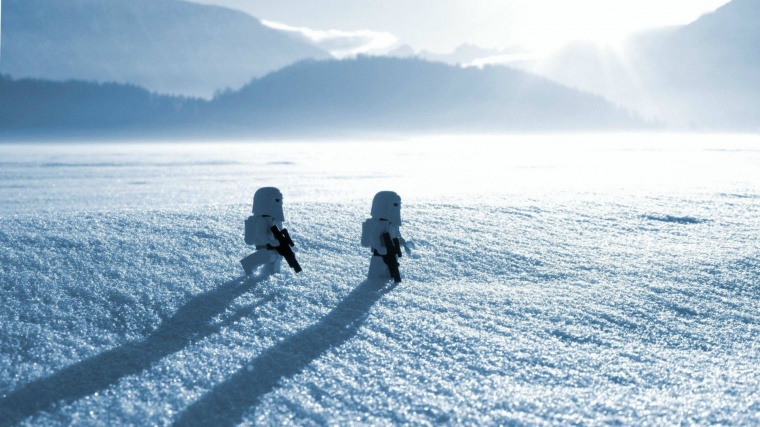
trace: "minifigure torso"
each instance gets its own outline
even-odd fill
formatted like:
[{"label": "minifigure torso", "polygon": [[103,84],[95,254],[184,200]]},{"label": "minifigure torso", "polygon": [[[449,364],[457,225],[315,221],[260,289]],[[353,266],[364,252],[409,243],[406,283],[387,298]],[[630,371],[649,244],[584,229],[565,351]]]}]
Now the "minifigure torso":
[{"label": "minifigure torso", "polygon": [[282,224],[280,221],[276,221],[273,217],[264,215],[253,215],[254,225],[254,243],[257,248],[268,245],[272,245],[275,240],[270,228],[275,224],[278,228],[282,228]]},{"label": "minifigure torso", "polygon": [[379,249],[384,247],[382,239],[382,235],[387,232],[392,239],[400,237],[399,227],[384,219],[380,219],[370,218],[369,237],[368,235],[370,247],[374,252],[383,252]]}]

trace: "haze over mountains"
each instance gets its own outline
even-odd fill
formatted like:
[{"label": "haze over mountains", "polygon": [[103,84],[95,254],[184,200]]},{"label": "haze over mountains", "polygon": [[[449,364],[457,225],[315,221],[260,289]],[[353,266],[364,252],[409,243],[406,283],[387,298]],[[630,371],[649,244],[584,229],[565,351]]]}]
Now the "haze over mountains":
[{"label": "haze over mountains", "polygon": [[[219,132],[236,135],[330,131],[489,131],[628,129],[663,124],[678,128],[753,130],[760,128],[758,58],[756,46],[760,44],[760,4],[751,0],[737,0],[685,27],[657,31],[638,37],[622,51],[582,44],[571,45],[547,62],[512,62],[568,86],[508,67],[463,68],[455,64],[483,64],[500,55],[513,61],[523,53],[518,48],[494,52],[466,45],[449,55],[437,55],[402,47],[394,53],[400,58],[360,58],[341,61],[326,60],[330,54],[285,31],[268,28],[251,16],[220,7],[193,4],[178,0],[4,0],[0,72],[7,76],[0,80],[0,133],[122,129],[138,133],[164,129],[170,132]],[[127,83],[131,86],[95,84],[105,82]],[[59,83],[25,80],[21,78],[53,80]],[[186,96],[209,98],[216,93],[214,100],[191,99]]]},{"label": "haze over mountains", "polygon": [[573,43],[545,63],[522,65],[528,69],[573,87],[599,94],[619,104],[633,109],[646,117],[657,117],[673,126],[700,129],[760,130],[760,10],[760,2],[753,0],[734,0],[724,6],[686,26],[662,29],[638,35],[618,49],[584,43]]}]

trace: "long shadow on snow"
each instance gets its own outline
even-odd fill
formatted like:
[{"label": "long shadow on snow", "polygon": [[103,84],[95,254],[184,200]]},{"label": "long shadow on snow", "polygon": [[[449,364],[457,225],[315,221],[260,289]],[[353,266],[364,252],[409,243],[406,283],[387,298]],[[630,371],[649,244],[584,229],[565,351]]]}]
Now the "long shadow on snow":
[{"label": "long shadow on snow", "polygon": [[262,397],[275,389],[281,379],[291,377],[299,373],[328,350],[340,346],[354,336],[367,317],[372,306],[386,293],[393,289],[395,285],[387,286],[383,283],[368,280],[363,282],[356,288],[335,308],[317,323],[288,338],[265,351],[224,382],[218,385],[180,414],[174,426],[231,426],[240,423],[244,415],[259,403]]},{"label": "long shadow on snow", "polygon": [[184,348],[192,342],[218,332],[221,328],[242,318],[251,316],[256,308],[268,302],[271,297],[242,309],[220,323],[210,324],[211,319],[223,312],[234,299],[251,290],[267,275],[248,280],[240,278],[228,282],[212,290],[191,299],[170,318],[165,320],[154,332],[142,341],[128,343],[67,367],[48,377],[37,380],[18,388],[0,400],[0,427],[11,426],[40,411],[51,409],[57,402],[69,403],[107,388],[123,377],[137,374],[149,368],[157,361]]}]

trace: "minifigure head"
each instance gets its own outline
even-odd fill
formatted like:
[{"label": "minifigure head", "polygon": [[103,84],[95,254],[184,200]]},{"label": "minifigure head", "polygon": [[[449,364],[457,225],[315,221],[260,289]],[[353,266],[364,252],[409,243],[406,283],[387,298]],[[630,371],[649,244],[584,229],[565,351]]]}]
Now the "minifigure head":
[{"label": "minifigure head", "polygon": [[381,191],[375,195],[371,210],[371,216],[376,219],[385,219],[397,225],[401,225],[401,214],[400,216],[401,198],[397,193],[390,191]]},{"label": "minifigure head", "polygon": [[272,187],[264,187],[257,190],[254,195],[252,211],[254,215],[270,216],[280,221],[284,221],[284,215],[282,206],[283,198],[282,194],[279,189]]}]

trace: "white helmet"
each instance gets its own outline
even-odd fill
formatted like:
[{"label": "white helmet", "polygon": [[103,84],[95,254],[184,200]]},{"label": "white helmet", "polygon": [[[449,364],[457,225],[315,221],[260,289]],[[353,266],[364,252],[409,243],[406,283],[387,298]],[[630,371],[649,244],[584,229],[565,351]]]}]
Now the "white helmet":
[{"label": "white helmet", "polygon": [[257,190],[254,194],[252,212],[255,215],[270,216],[279,221],[284,221],[284,215],[282,206],[283,196],[279,189],[272,187],[264,187]]},{"label": "white helmet", "polygon": [[381,191],[374,196],[371,212],[371,216],[376,219],[385,219],[396,225],[401,225],[401,217],[400,213],[401,203],[401,198],[397,193],[390,191]]}]

